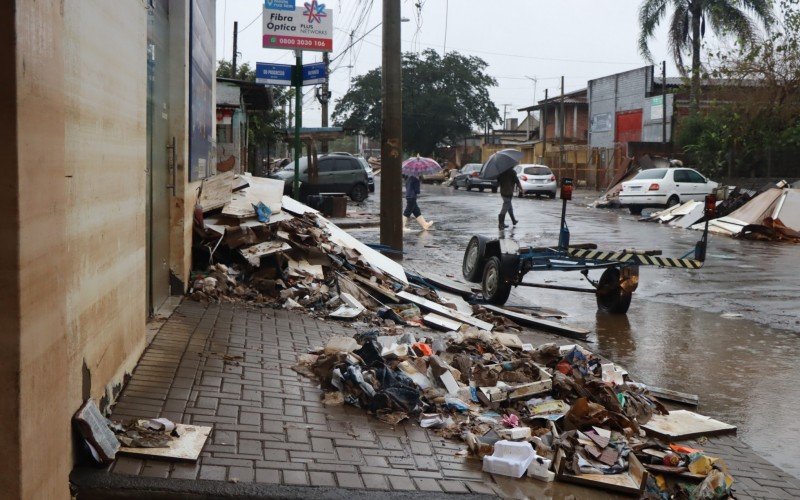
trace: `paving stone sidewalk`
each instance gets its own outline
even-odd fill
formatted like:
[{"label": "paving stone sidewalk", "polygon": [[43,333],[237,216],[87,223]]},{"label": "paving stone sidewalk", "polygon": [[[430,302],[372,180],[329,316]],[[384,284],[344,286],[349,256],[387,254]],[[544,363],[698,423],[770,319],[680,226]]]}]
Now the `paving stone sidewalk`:
[{"label": "paving stone sidewalk", "polygon": [[[361,410],[346,405],[327,407],[321,403],[322,392],[315,382],[292,371],[298,355],[310,347],[321,346],[332,334],[353,335],[354,329],[348,324],[318,320],[304,313],[227,304],[207,306],[186,300],[162,327],[142,357],[112,414],[117,419],[163,416],[179,422],[215,427],[198,463],[176,463],[120,457],[112,467],[99,473],[112,483],[127,476],[165,480],[219,481],[243,487],[255,483],[299,487],[318,487],[366,491],[413,492],[435,497],[450,493],[534,498],[561,497],[571,494],[579,498],[612,498],[604,492],[572,485],[495,477],[481,472],[481,461],[454,455],[465,446],[441,438],[408,421],[395,427],[382,423]],[[800,498],[800,482],[763,459],[735,437],[718,437],[703,443],[701,447],[724,458],[735,479],[737,498]],[[523,340],[538,343],[552,341],[565,342],[565,338],[539,333],[522,334]]]}]

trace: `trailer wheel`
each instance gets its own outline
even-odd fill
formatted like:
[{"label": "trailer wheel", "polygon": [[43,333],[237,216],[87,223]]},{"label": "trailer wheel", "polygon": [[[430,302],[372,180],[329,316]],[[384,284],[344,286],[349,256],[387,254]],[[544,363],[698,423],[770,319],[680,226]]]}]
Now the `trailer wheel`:
[{"label": "trailer wheel", "polygon": [[602,274],[597,288],[596,295],[598,310],[608,313],[617,314],[624,314],[628,311],[632,298],[632,292],[628,292],[623,289],[620,284],[620,268],[608,268]]},{"label": "trailer wheel", "polygon": [[473,236],[468,243],[464,255],[462,263],[462,274],[467,281],[475,283],[479,283],[483,275],[485,260],[485,247],[486,239],[480,236]]},{"label": "trailer wheel", "polygon": [[498,305],[503,305],[507,300],[511,291],[511,285],[505,280],[500,258],[496,256],[492,256],[485,264],[482,280],[482,290],[484,299],[493,304]]}]

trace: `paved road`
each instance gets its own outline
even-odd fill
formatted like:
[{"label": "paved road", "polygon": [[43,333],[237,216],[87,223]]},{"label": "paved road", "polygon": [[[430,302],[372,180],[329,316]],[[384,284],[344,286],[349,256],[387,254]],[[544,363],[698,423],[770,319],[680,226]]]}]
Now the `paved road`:
[{"label": "paved road", "polygon": [[[762,455],[799,478],[800,470],[795,443],[800,437],[800,383],[800,299],[796,291],[800,289],[800,246],[743,241],[711,236],[707,265],[701,270],[641,268],[640,284],[627,317],[598,314],[592,295],[527,288],[514,289],[508,304],[549,306],[562,309],[571,315],[567,320],[595,331],[591,338],[600,354],[617,361],[646,383],[701,395],[700,411],[739,426],[739,436]],[[426,217],[437,222],[433,232],[408,231],[405,235],[406,266],[429,268],[432,261],[440,272],[459,277],[462,253],[471,234],[498,235],[496,215],[501,205],[500,195],[424,185],[419,204]],[[625,211],[588,208],[588,196],[578,191],[567,212],[573,243],[592,242],[605,249],[660,249],[668,256],[681,256],[692,248],[701,233],[649,223],[641,223]],[[540,245],[556,243],[561,200],[514,199],[519,226],[505,234],[527,244]],[[580,286],[580,274],[549,272],[529,275],[526,280]],[[353,232],[366,242],[379,241],[377,229]],[[368,203],[377,203],[377,195]]]}]

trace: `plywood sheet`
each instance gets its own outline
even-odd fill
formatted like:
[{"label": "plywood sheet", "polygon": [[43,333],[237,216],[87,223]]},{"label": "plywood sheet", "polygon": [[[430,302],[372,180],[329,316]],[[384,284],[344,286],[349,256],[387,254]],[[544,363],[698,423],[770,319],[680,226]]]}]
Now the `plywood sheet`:
[{"label": "plywood sheet", "polygon": [[481,306],[493,312],[506,317],[518,324],[522,326],[534,327],[539,329],[573,337],[584,338],[590,333],[589,330],[546,319],[536,318],[530,315],[512,311],[489,304],[481,304]]},{"label": "plywood sheet", "polygon": [[483,330],[491,331],[494,325],[470,316],[465,315],[440,304],[431,301],[404,291],[397,294],[397,296],[405,301],[413,303],[425,310],[430,311],[454,320],[459,321]]},{"label": "plywood sheet", "polygon": [[121,447],[118,453],[138,456],[149,458],[183,461],[195,461],[197,460],[208,437],[212,429],[211,427],[180,424],[177,424],[177,431],[180,437],[171,441],[168,448],[133,448]]},{"label": "plywood sheet", "polygon": [[418,274],[435,287],[453,293],[457,294],[464,298],[468,298],[474,294],[471,287],[464,283],[439,275],[430,273],[418,272]]},{"label": "plywood sheet", "polygon": [[264,203],[274,215],[280,213],[282,209],[282,203],[284,182],[278,180],[249,176],[247,179],[251,186],[235,193],[230,196],[230,201],[223,207],[222,214],[230,217],[243,218],[255,217],[255,211],[252,205],[256,205],[260,202]]},{"label": "plywood sheet", "polygon": [[472,316],[474,312],[473,307],[460,296],[456,294],[454,294],[439,290],[435,293],[441,298],[444,303],[454,306],[457,311],[467,315]]},{"label": "plywood sheet", "polygon": [[433,313],[429,313],[423,316],[423,320],[425,324],[433,328],[445,331],[458,331],[463,324],[461,322]]},{"label": "plywood sheet", "polygon": [[697,437],[732,433],[736,434],[737,427],[687,410],[670,411],[668,415],[654,415],[648,423],[642,426],[647,434],[674,441],[678,440],[691,439]]},{"label": "plywood sheet", "polygon": [[234,184],[234,171],[227,172],[215,175],[203,180],[199,202],[204,213],[211,210],[222,207],[231,200],[233,184]]},{"label": "plywood sheet", "polygon": [[256,267],[260,266],[260,261],[261,257],[283,251],[290,250],[292,247],[283,241],[267,241],[244,248],[240,248],[238,251],[250,264]]}]

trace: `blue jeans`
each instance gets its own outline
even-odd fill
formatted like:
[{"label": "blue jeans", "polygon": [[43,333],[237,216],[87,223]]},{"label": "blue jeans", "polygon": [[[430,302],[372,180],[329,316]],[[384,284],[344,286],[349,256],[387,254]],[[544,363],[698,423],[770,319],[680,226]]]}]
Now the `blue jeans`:
[{"label": "blue jeans", "polygon": [[418,217],[422,214],[418,206],[416,198],[406,198],[406,207],[403,213],[403,217],[410,217],[413,213],[414,217]]}]

